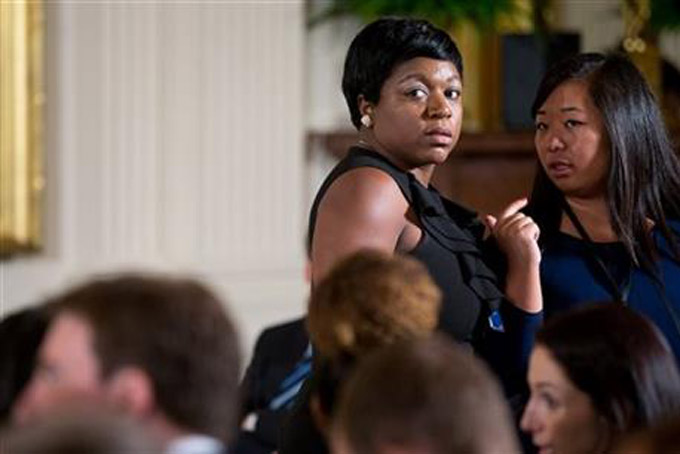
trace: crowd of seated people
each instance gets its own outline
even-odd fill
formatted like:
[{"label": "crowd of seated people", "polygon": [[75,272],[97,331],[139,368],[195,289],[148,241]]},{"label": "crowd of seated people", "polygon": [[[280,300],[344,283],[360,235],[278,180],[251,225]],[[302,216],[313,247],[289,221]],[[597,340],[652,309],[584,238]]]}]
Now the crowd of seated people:
[{"label": "crowd of seated people", "polygon": [[2,453],[45,454],[151,454],[163,452],[162,444],[155,439],[139,424],[130,416],[106,408],[81,405],[72,402],[71,407],[61,409],[52,417],[28,421],[3,435]]},{"label": "crowd of seated people", "polygon": [[303,389],[284,428],[279,450],[280,454],[321,454],[328,451],[326,436],[339,392],[357,362],[367,354],[381,347],[402,340],[423,337],[432,333],[436,327],[441,298],[439,290],[423,265],[415,259],[402,256],[392,256],[383,252],[366,250],[341,260],[313,291],[308,308],[307,325],[314,352],[313,373]]},{"label": "crowd of seated people", "polygon": [[[46,332],[30,334],[33,339],[40,339],[37,354],[31,343],[25,350],[4,353],[3,362],[21,362],[36,357],[30,380],[14,387],[14,395],[4,396],[10,417],[7,449],[12,448],[17,453],[43,453],[82,452],[72,446],[102,446],[102,452],[121,452],[128,444],[121,440],[120,450],[106,451],[103,446],[115,441],[104,436],[106,423],[88,415],[106,411],[113,421],[116,416],[129,420],[116,422],[114,426],[136,438],[129,443],[160,447],[155,451],[171,454],[221,454],[229,440],[234,425],[240,362],[240,355],[236,330],[221,301],[204,285],[191,279],[146,275],[120,275],[88,281],[53,297],[36,310],[48,312],[50,320]],[[11,433],[14,426],[27,426],[27,435]],[[127,428],[136,425],[145,434],[138,437]],[[51,421],[63,421],[67,414],[69,423],[58,424]],[[2,329],[3,336],[11,337],[10,330]],[[15,323],[11,316],[1,324]],[[37,445],[25,441],[35,438]],[[79,432],[78,427],[91,427]]]},{"label": "crowd of seated people", "polygon": [[425,454],[463,453],[472,454],[503,453],[510,454],[519,453],[520,449],[511,418],[510,409],[505,401],[498,381],[484,363],[462,347],[449,341],[440,334],[410,341],[401,341],[371,354],[363,361],[345,386],[330,436],[333,454],[357,454],[364,453],[387,454]]},{"label": "crowd of seated people", "polygon": [[453,453],[630,454],[679,452],[680,386],[680,164],[667,134],[656,102],[642,75],[626,57],[581,53],[551,67],[541,82],[532,109],[539,166],[530,198],[513,203],[497,215],[480,217],[441,196],[430,184],[433,171],[456,147],[462,122],[463,61],[450,35],[420,19],[384,18],[362,28],[348,50],[342,85],[359,142],[328,176],[313,204],[308,227],[312,282],[307,317],[264,332],[240,386],[240,355],[237,330],[225,304],[202,282],[179,276],[132,274],[92,278],[0,322],[0,446],[3,454],[34,454],[158,452],[168,454],[449,454]]},{"label": "crowd of seated people", "polygon": [[[36,360],[23,381],[8,373],[2,378],[14,391],[4,393],[3,454],[83,452],[124,454],[130,450],[174,454],[211,454],[265,452],[369,454],[521,453],[517,429],[499,379],[473,351],[436,332],[441,293],[421,263],[414,259],[366,249],[339,262],[317,286],[310,299],[307,326],[314,349],[313,372],[296,399],[287,423],[277,422],[268,445],[230,443],[242,421],[237,420],[239,357],[236,331],[222,303],[200,282],[173,277],[125,275],[93,280],[47,300],[43,305],[4,319],[0,325],[3,345],[13,344],[15,349],[3,349],[2,363],[11,366]],[[537,332],[527,374],[530,396],[520,424],[542,454],[615,453],[622,454],[675,452],[667,444],[680,448],[673,429],[680,417],[680,373],[668,341],[649,319],[618,303],[606,302],[557,315]],[[298,338],[297,353],[303,359],[308,337],[299,335],[299,321],[278,340]],[[276,376],[283,381],[298,365],[288,354]],[[37,317],[21,323],[29,329],[16,329],[17,321],[27,313]]]}]

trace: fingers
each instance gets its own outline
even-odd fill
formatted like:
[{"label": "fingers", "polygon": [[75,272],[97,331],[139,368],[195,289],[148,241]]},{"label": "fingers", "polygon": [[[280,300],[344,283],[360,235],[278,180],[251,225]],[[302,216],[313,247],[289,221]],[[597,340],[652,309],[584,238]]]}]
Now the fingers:
[{"label": "fingers", "polygon": [[499,218],[499,219],[495,225],[494,232],[506,231],[513,228],[516,224],[528,219],[529,221],[533,222],[531,218],[520,212],[516,212],[508,216]]},{"label": "fingers", "polygon": [[528,202],[527,198],[522,198],[512,202],[496,217],[489,215],[484,216],[484,222],[495,237],[502,242],[520,237],[528,238],[537,241],[540,235],[540,229],[533,219],[520,211]]},{"label": "fingers", "polygon": [[540,230],[537,224],[529,217],[525,217],[512,225],[510,228],[518,235],[522,235],[532,239],[532,240],[537,241],[540,235]]},{"label": "fingers", "polygon": [[483,219],[483,220],[485,224],[492,232],[497,223],[497,218],[491,215],[485,215]]},{"label": "fingers", "polygon": [[502,237],[514,237],[521,233],[526,227],[533,223],[532,219],[525,217],[516,217],[518,218],[513,218],[508,222],[501,225],[496,228],[495,232],[497,236]]},{"label": "fingers", "polygon": [[538,240],[540,236],[540,229],[538,225],[532,220],[532,221],[530,225],[526,227],[527,231],[531,234],[531,238],[535,241],[539,241]]},{"label": "fingers", "polygon": [[518,212],[497,222],[493,231],[494,235],[501,238],[515,237],[519,235],[536,240],[537,240],[540,234],[540,230],[538,226],[531,217],[525,215],[522,213]]},{"label": "fingers", "polygon": [[509,217],[519,212],[522,208],[526,206],[528,202],[528,198],[522,198],[517,200],[516,200],[511,203],[498,215],[498,219],[501,220],[505,218]]}]

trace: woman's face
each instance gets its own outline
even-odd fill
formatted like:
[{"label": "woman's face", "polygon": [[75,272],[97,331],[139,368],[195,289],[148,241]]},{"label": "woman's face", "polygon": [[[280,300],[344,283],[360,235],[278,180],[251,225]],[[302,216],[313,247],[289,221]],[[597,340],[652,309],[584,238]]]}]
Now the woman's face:
[{"label": "woman's face", "polygon": [[528,379],[531,394],[520,423],[520,429],[531,434],[533,443],[539,450],[539,454],[598,454],[604,452],[608,435],[605,423],[596,413],[588,395],[576,388],[546,347],[537,344],[532,353],[529,364]]},{"label": "woman's face", "polygon": [[460,134],[462,119],[462,81],[457,69],[451,61],[421,57],[417,57],[397,65],[382,87],[379,102],[375,105],[362,101],[361,106],[362,114],[368,114],[373,121],[372,132],[375,143],[380,150],[389,155],[396,164],[405,169],[410,169],[444,162],[457,142]]},{"label": "woman's face", "polygon": [[593,103],[589,95],[586,82],[579,80],[569,80],[558,86],[550,95],[539,109],[536,116],[535,145],[541,165],[552,182],[567,196],[586,197],[597,197],[605,194],[610,164],[610,145],[600,112]]}]

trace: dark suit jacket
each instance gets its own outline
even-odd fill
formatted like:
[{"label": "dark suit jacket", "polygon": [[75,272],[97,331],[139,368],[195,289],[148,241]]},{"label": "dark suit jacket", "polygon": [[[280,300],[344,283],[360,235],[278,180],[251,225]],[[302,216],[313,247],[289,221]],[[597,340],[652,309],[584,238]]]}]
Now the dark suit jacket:
[{"label": "dark suit jacket", "polygon": [[239,421],[243,422],[244,418],[256,418],[254,430],[239,429],[236,439],[228,451],[233,454],[269,454],[277,449],[279,429],[281,422],[288,414],[288,409],[273,410],[269,409],[270,402],[280,391],[280,384],[291,372],[303,355],[309,341],[305,325],[305,320],[302,318],[268,328],[261,333],[256,343],[252,360],[247,369],[241,388],[242,401]]}]

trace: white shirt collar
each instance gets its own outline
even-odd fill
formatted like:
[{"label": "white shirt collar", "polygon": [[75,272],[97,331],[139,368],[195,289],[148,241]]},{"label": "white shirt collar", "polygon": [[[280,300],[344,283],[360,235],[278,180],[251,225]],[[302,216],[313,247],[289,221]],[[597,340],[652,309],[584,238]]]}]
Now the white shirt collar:
[{"label": "white shirt collar", "polygon": [[165,454],[225,454],[226,452],[223,444],[218,440],[209,436],[197,434],[192,434],[177,438],[169,443],[165,451]]}]

